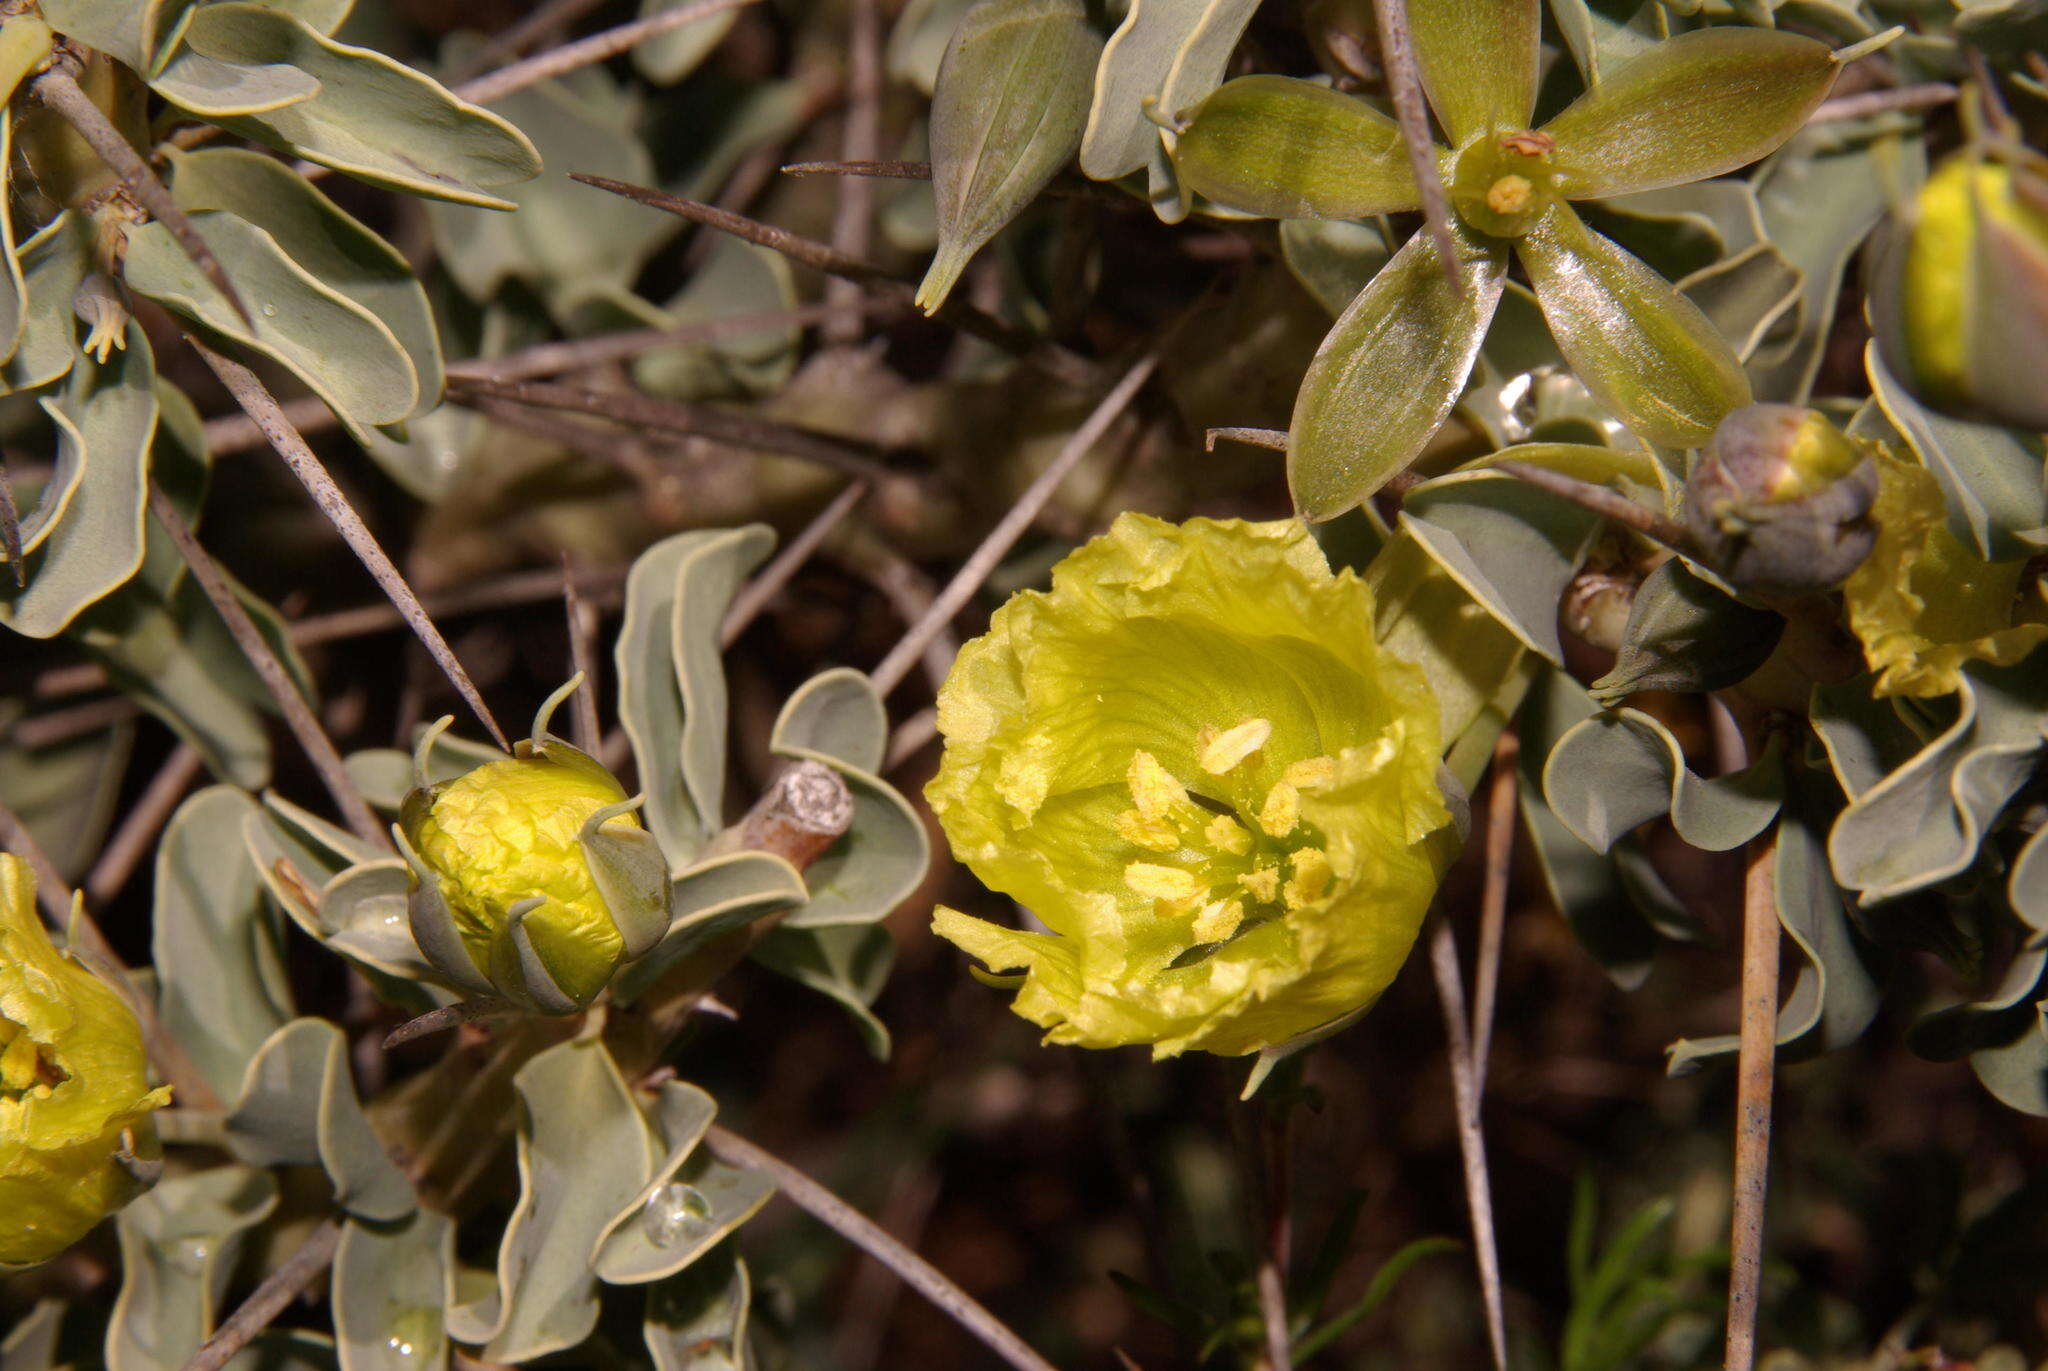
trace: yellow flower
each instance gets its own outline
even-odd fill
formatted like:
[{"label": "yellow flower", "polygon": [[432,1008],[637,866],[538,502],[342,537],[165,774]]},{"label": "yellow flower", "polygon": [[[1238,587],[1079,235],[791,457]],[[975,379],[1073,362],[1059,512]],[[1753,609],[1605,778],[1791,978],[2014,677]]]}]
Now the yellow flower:
[{"label": "yellow flower", "polygon": [[144,1189],[159,1152],[150,1112],[170,1101],[169,1088],[149,1089],[140,1027],[120,994],[54,947],[35,914],[34,879],[21,859],[0,854],[0,1267],[33,1264],[55,1256]]},{"label": "yellow flower", "polygon": [[1193,1048],[1236,1055],[1280,1043],[1372,1003],[1404,962],[1437,884],[1447,812],[1438,782],[1438,713],[1420,672],[1376,645],[1371,591],[1348,571],[1335,576],[1301,522],[1192,521],[1180,526],[1131,513],[1055,567],[1051,593],[1022,592],[995,614],[989,632],[963,649],[938,699],[945,759],[926,793],[957,854],[987,885],[1024,903],[1051,932],[1018,932],[941,907],[935,930],[998,971],[1023,970],[1014,1008],[1058,1043],[1100,1047],[1149,1042],[1160,1057]]},{"label": "yellow flower", "polygon": [[671,890],[659,848],[631,812],[638,805],[599,762],[545,730],[553,709],[578,682],[572,682],[543,705],[530,740],[519,741],[512,757],[485,764],[439,787],[426,784],[425,758],[440,727],[423,737],[416,761],[416,787],[406,796],[397,835],[417,877],[410,909],[414,936],[429,962],[459,987],[549,1013],[568,1013],[586,1006],[606,987],[620,964],[648,950],[667,929]]},{"label": "yellow flower", "polygon": [[[1939,696],[1959,689],[1961,668],[1975,660],[2005,667],[2019,661],[2048,636],[2048,623],[2014,621],[2025,560],[1986,563],[1944,526],[1942,497],[1934,477],[1918,465],[1881,454],[1879,491],[1873,515],[1878,531],[1873,551],[1843,587],[1849,622],[1877,679],[1873,688],[1876,695]],[[2039,602],[2026,608],[2031,615],[2040,614]]]}]

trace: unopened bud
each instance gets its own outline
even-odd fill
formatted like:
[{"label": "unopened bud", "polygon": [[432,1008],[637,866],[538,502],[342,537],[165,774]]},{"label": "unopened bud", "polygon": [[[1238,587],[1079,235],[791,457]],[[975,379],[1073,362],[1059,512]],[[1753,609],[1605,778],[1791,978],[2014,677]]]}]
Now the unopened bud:
[{"label": "unopened bud", "polygon": [[1870,516],[1877,491],[1877,471],[1864,449],[1816,411],[1791,405],[1761,404],[1739,408],[1724,419],[1706,445],[1686,489],[1683,510],[1686,524],[1723,576],[1738,588],[1769,593],[1805,593],[1837,587],[1868,555],[1876,535]]}]

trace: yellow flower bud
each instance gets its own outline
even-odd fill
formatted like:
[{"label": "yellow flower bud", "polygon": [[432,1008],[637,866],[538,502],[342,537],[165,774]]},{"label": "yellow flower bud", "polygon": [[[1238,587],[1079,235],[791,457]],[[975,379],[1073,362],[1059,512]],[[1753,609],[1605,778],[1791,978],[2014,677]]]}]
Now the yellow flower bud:
[{"label": "yellow flower bud", "polygon": [[156,1168],[158,1149],[150,1112],[170,1101],[169,1088],[149,1088],[140,1026],[121,995],[54,946],[35,915],[34,879],[21,859],[0,854],[0,1267],[34,1264],[55,1256],[144,1189]]}]

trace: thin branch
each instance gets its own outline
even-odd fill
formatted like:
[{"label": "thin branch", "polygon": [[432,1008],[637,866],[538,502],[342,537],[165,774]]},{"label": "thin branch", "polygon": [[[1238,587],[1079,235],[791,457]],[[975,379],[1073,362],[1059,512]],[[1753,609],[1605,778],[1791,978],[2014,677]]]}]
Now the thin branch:
[{"label": "thin branch", "polygon": [[275,1268],[184,1365],[181,1371],[218,1371],[271,1324],[295,1298],[332,1264],[342,1233],[341,1225],[332,1217],[322,1221],[291,1256]]},{"label": "thin branch", "polygon": [[[840,560],[869,583],[884,597],[908,629],[921,621],[937,599],[937,587],[919,568],[881,539],[868,539],[845,551]],[[941,687],[958,651],[958,642],[949,629],[942,629],[927,640],[921,658],[926,676],[934,693]]]},{"label": "thin branch", "polygon": [[975,1299],[899,1241],[798,1169],[715,1123],[704,1136],[707,1147],[724,1163],[769,1175],[788,1199],[895,1272],[899,1277],[1018,1371],[1056,1371],[1049,1363]]},{"label": "thin branch", "polygon": [[203,769],[205,760],[197,748],[182,742],[171,753],[103,849],[84,881],[83,889],[90,904],[101,908],[118,895],[139,864],[148,856],[157,836]]},{"label": "thin branch", "polygon": [[720,628],[720,649],[729,649],[759,614],[769,605],[838,525],[873,488],[867,483],[859,480],[848,485],[733,598]]},{"label": "thin branch", "polygon": [[864,298],[844,304],[810,304],[795,308],[703,320],[671,328],[652,328],[622,331],[587,338],[543,343],[499,357],[452,363],[447,369],[448,376],[506,381],[559,374],[608,364],[666,347],[737,337],[843,318],[881,316],[909,313],[909,307],[899,301]]},{"label": "thin branch", "polygon": [[1155,367],[1158,355],[1151,353],[1135,364],[1103,399],[944,588],[928,612],[900,640],[870,676],[884,697],[899,684],[933,637],[942,632],[1038,516],[1063,481],[1124,412]]},{"label": "thin branch", "polygon": [[282,664],[211,556],[205,551],[172,501],[153,482],[150,489],[151,510],[167,531],[244,654],[275,700],[287,723],[321,777],[348,827],[365,841],[380,848],[389,844],[389,837],[354,784],[333,742],[329,739]]},{"label": "thin branch", "polygon": [[1288,449],[1289,433],[1285,430],[1279,430],[1245,427],[1215,427],[1205,431],[1205,451],[1214,452],[1218,440],[1229,440],[1253,446],[1284,452]]},{"label": "thin branch", "polygon": [[468,674],[403,577],[326,470],[255,373],[188,335],[187,339],[244,410],[258,423],[274,448],[306,488],[316,504],[406,620],[429,653],[502,750],[511,746]]},{"label": "thin branch", "polygon": [[1698,560],[1705,560],[1689,531],[1679,523],[1644,507],[1606,487],[1579,480],[1545,468],[1517,461],[1495,462],[1489,469],[1501,471],[1608,518],[1672,549]]},{"label": "thin branch", "polygon": [[603,4],[605,0],[545,0],[515,23],[488,38],[465,60],[454,67],[444,80],[454,83],[466,82],[514,58],[552,33],[566,28]]},{"label": "thin branch", "polygon": [[779,169],[783,174],[796,176],[827,175],[858,179],[931,180],[932,164],[927,161],[855,159],[850,158],[835,160],[811,160],[785,164]]},{"label": "thin branch", "polygon": [[520,1007],[507,1001],[487,997],[455,1002],[409,1020],[390,1031],[381,1041],[381,1049],[387,1052],[417,1039],[464,1025],[502,1017],[518,1016],[524,1012]]},{"label": "thin branch", "polygon": [[1480,1088],[1475,1071],[1455,935],[1447,918],[1437,917],[1431,936],[1431,963],[1447,1035],[1460,1146],[1476,1260],[1484,1304],[1489,1342],[1496,1371],[1507,1371],[1506,1349],[1499,1263],[1484,1138],[1480,1117]]},{"label": "thin branch", "polygon": [[1428,225],[1439,254],[1441,266],[1456,298],[1463,299],[1465,292],[1457,250],[1450,231],[1448,203],[1437,162],[1437,149],[1429,129],[1428,115],[1413,47],[1405,0],[1374,0],[1379,36],[1391,94]]},{"label": "thin branch", "polygon": [[1733,1212],[1730,1245],[1730,1273],[1725,1358],[1725,1371],[1751,1371],[1755,1361],[1771,1123],[1778,994],[1780,929],[1774,889],[1775,837],[1769,832],[1751,842],[1744,886],[1744,923]]},{"label": "thin branch", "polygon": [[1960,94],[1958,86],[1945,82],[1929,82],[1901,87],[1876,90],[1830,99],[1820,104],[1808,118],[1808,125],[1856,118],[1884,112],[1931,108],[1954,102]]},{"label": "thin branch", "polygon": [[1480,928],[1472,1008],[1472,1053],[1474,1089],[1483,1092],[1489,1062],[1517,816],[1517,777],[1518,741],[1512,732],[1503,732],[1495,747],[1488,793]]},{"label": "thin branch", "polygon": [[636,436],[622,442],[616,430],[492,397],[478,397],[470,403],[477,413],[496,426],[530,434],[567,448],[599,464],[613,468],[636,486],[640,499],[656,522],[673,522],[681,517],[681,480]]},{"label": "thin branch", "polygon": [[645,40],[751,3],[755,0],[702,0],[698,3],[666,11],[611,28],[514,63],[459,85],[454,91],[461,99],[480,105],[488,105],[526,87],[617,56]]},{"label": "thin branch", "polygon": [[60,930],[65,926],[70,916],[70,886],[28,826],[4,801],[0,801],[0,848],[22,859],[29,867],[35,882],[37,898],[49,923]]},{"label": "thin branch", "polygon": [[1291,1352],[1285,1298],[1281,1274],[1271,1260],[1259,1264],[1256,1280],[1258,1300],[1266,1345],[1266,1364],[1278,1371],[1290,1371],[1294,1364]]},{"label": "thin branch", "polygon": [[[875,158],[880,145],[880,107],[882,88],[881,26],[877,0],[848,0],[847,95],[841,142],[841,155],[852,162]],[[836,188],[838,198],[830,239],[832,247],[855,257],[864,257],[869,248],[874,204],[874,186],[864,178],[844,178]],[[858,320],[840,319],[826,324],[823,331],[827,343],[850,344],[859,338]],[[858,283],[836,280],[827,284],[827,302],[845,305],[861,298],[863,292]]]},{"label": "thin branch", "polygon": [[587,753],[594,753],[601,743],[601,730],[596,703],[600,687],[595,640],[599,627],[597,612],[582,601],[576,589],[568,555],[562,557],[564,611],[570,650],[572,673],[582,676],[582,683],[572,700],[574,741],[577,747]]},{"label": "thin branch", "polygon": [[867,444],[768,419],[744,411],[662,400],[632,391],[596,391],[544,381],[501,381],[449,376],[448,396],[459,404],[486,397],[538,407],[580,413],[639,428],[696,437],[809,461],[868,481],[894,476],[883,451]]},{"label": "thin branch", "polygon": [[[250,415],[237,413],[206,420],[203,431],[207,450],[213,457],[265,447],[269,441],[264,429]],[[283,402],[281,407],[288,422],[301,433],[321,431],[338,426],[339,418],[327,404],[316,396],[304,396]]]},{"label": "thin branch", "polygon": [[890,737],[883,768],[885,773],[891,773],[906,763],[938,737],[936,708],[928,706],[905,719],[894,729]]},{"label": "thin branch", "polygon": [[218,260],[193,223],[139,153],[77,83],[70,63],[59,63],[35,78],[30,87],[35,97],[64,119],[120,179],[127,192],[154,220],[163,223],[185,254],[252,330],[257,326]]}]

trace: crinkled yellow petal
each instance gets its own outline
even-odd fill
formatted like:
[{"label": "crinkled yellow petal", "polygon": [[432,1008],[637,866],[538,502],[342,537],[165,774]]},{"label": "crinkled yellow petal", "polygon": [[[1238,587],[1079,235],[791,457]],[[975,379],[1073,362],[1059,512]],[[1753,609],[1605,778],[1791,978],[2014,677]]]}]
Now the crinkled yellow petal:
[{"label": "crinkled yellow petal", "polygon": [[1875,694],[1929,697],[1952,693],[1960,687],[1962,668],[1975,660],[2006,667],[2024,658],[2048,636],[2048,625],[2015,621],[2015,600],[2026,562],[1985,563],[1946,530],[1939,486],[1923,467],[1888,456],[1880,456],[1880,489],[1873,516],[1879,531],[1870,555],[1843,586],[1848,621],[1876,678]]}]

